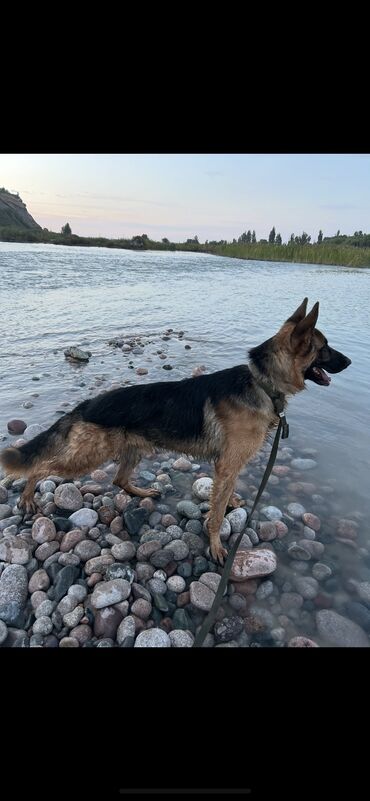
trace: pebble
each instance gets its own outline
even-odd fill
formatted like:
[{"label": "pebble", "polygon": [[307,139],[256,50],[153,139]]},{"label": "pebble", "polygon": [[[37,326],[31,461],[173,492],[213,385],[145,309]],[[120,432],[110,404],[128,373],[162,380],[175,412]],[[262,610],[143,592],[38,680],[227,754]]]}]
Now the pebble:
[{"label": "pebble", "polygon": [[301,576],[294,579],[294,584],[297,591],[303,598],[307,600],[311,600],[315,598],[319,591],[319,586],[318,581],[314,578],[307,576]]},{"label": "pebble", "polygon": [[202,515],[197,505],[191,501],[187,500],[184,500],[177,503],[177,511],[179,515],[184,516],[190,519],[200,519]]},{"label": "pebble", "polygon": [[243,581],[246,579],[268,575],[275,571],[277,564],[277,559],[274,552],[266,549],[255,549],[251,551],[247,551],[240,550],[236,553],[230,575],[230,581]]},{"label": "pebble", "polygon": [[316,562],[312,569],[312,573],[314,577],[317,581],[322,581],[328,578],[332,575],[332,571],[330,567],[324,563]]},{"label": "pebble", "polygon": [[275,506],[269,505],[270,506],[265,506],[260,509],[261,513],[269,520],[273,521],[277,520],[281,520],[283,514],[279,508]]},{"label": "pebble", "polygon": [[358,624],[332,610],[323,609],[316,613],[316,622],[318,631],[325,644],[329,644],[334,646],[355,647],[369,647],[370,644],[368,636]]},{"label": "pebble", "polygon": [[134,647],[171,647],[171,641],[168,634],[160,628],[151,628],[151,629],[143,631],[137,637],[135,642]]},{"label": "pebble", "polygon": [[288,514],[295,518],[301,518],[305,513],[305,507],[298,503],[291,503],[287,506],[287,510]]},{"label": "pebble", "polygon": [[84,508],[78,510],[71,514],[69,518],[70,522],[73,526],[82,527],[80,528],[86,527],[89,529],[95,526],[98,520],[98,514],[94,509]]},{"label": "pebble", "polygon": [[148,601],[143,598],[139,598],[135,600],[131,607],[131,614],[135,615],[143,620],[147,620],[150,616],[152,612],[152,604]]},{"label": "pebble", "polygon": [[60,640],[59,645],[59,647],[79,647],[79,642],[75,637],[69,636],[71,637],[64,637]]},{"label": "pebble", "polygon": [[72,483],[66,483],[64,484],[60,484],[56,489],[54,495],[54,502],[57,507],[64,510],[74,512],[81,509],[83,506],[83,498],[79,489]]},{"label": "pebble", "polygon": [[129,582],[123,579],[114,579],[110,581],[101,582],[95,586],[91,598],[91,605],[97,609],[98,609],[118,603],[127,599],[131,591],[131,586]]},{"label": "pebble", "polygon": [[86,575],[90,576],[95,573],[100,573],[104,575],[109,565],[111,565],[114,561],[114,556],[110,553],[106,553],[96,557],[92,558],[86,562],[84,568]]},{"label": "pebble", "polygon": [[30,579],[28,586],[28,590],[31,594],[36,591],[40,590],[44,591],[48,589],[50,585],[50,581],[49,577],[47,573],[44,569],[37,569],[33,574]]},{"label": "pebble", "polygon": [[288,644],[288,647],[319,647],[319,645],[313,640],[307,637],[301,636],[294,636],[296,637],[291,638]]},{"label": "pebble", "polygon": [[186,584],[184,578],[178,575],[174,575],[167,579],[167,586],[170,591],[177,593],[181,593],[185,590]]},{"label": "pebble", "polygon": [[230,523],[232,534],[237,534],[242,532],[245,526],[247,518],[247,513],[245,509],[241,507],[233,510],[226,515],[226,520]]},{"label": "pebble", "polygon": [[134,544],[130,541],[126,541],[112,546],[111,552],[115,559],[117,559],[120,561],[131,561],[135,557],[136,549]]},{"label": "pebble", "polygon": [[315,515],[314,514],[305,512],[306,513],[302,514],[302,519],[306,526],[307,526],[312,529],[316,532],[320,530],[321,524],[320,518]]},{"label": "pebble", "polygon": [[8,635],[8,630],[6,625],[4,621],[0,619],[0,645],[2,645],[5,641]]},{"label": "pebble", "polygon": [[97,637],[106,637],[115,639],[118,628],[122,620],[122,614],[118,609],[112,606],[108,606],[97,610],[94,617],[94,635]]},{"label": "pebble", "polygon": [[192,491],[195,496],[201,500],[205,500],[207,501],[210,499],[213,485],[213,479],[207,477],[203,477],[198,479],[193,483],[192,487]]},{"label": "pebble", "polygon": [[133,647],[135,639],[135,635],[136,631],[135,622],[133,616],[126,616],[118,626],[116,638],[117,642],[120,647]]},{"label": "pebble", "polygon": [[214,625],[214,635],[216,643],[226,643],[235,639],[244,629],[244,622],[243,618],[236,616],[228,618],[226,616],[222,621],[218,622]]},{"label": "pebble", "polygon": [[172,647],[192,647],[194,642],[194,638],[191,632],[179,629],[175,629],[169,632],[169,636],[170,642]]},{"label": "pebble", "polygon": [[40,517],[32,524],[32,538],[39,544],[52,541],[56,539],[56,529],[53,521],[45,517]]},{"label": "pebble", "polygon": [[86,539],[81,541],[75,546],[74,553],[80,558],[83,563],[99,555],[101,551],[100,546],[96,542]]},{"label": "pebble", "polygon": [[176,561],[180,561],[187,558],[189,554],[189,545],[184,541],[179,539],[177,540],[172,540],[169,544],[165,545],[164,551],[168,550],[172,554],[172,558]]},{"label": "pebble", "polygon": [[272,581],[268,580],[267,581],[263,581],[258,588],[256,592],[256,598],[259,600],[263,600],[270,596],[273,592],[274,590],[274,586]]},{"label": "pebble", "polygon": [[317,462],[315,460],[307,458],[308,459],[302,458],[294,458],[291,462],[291,467],[298,470],[303,471],[315,468],[317,466]]},{"label": "pebble", "polygon": [[49,616],[43,616],[39,617],[33,624],[33,634],[39,634],[45,636],[51,633],[53,629],[53,625],[52,621]]},{"label": "pebble", "polygon": [[215,592],[209,587],[204,583],[200,581],[193,581],[190,585],[190,598],[191,602],[196,608],[207,612],[211,609],[215,596]]},{"label": "pebble", "polygon": [[0,541],[0,560],[13,564],[18,564],[23,565],[28,563],[31,558],[31,548],[29,543],[19,536],[14,536],[7,534],[7,538]]},{"label": "pebble", "polygon": [[12,434],[23,434],[27,427],[27,425],[23,420],[17,419],[13,419],[9,421],[8,420],[7,426],[8,432]]},{"label": "pebble", "polygon": [[11,625],[17,623],[17,619],[25,607],[27,599],[28,589],[28,576],[26,568],[22,565],[8,565],[3,571],[0,577],[0,617],[4,623]]},{"label": "pebble", "polygon": [[192,468],[192,463],[186,458],[181,456],[173,462],[172,467],[175,470],[177,470],[185,472],[190,471]]},{"label": "pebble", "polygon": [[258,529],[258,536],[260,540],[265,541],[271,541],[277,538],[277,532],[276,523],[272,521],[261,522]]}]

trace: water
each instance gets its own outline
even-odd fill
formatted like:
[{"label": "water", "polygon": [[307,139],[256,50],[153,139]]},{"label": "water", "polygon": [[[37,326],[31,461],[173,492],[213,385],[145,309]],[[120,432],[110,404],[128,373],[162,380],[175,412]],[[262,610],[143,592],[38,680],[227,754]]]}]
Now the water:
[{"label": "water", "polygon": [[[244,261],[201,254],[165,252],[137,252],[107,249],[0,243],[1,309],[0,390],[0,432],[8,437],[6,423],[12,417],[50,425],[64,402],[73,405],[94,393],[110,388],[111,382],[171,380],[189,376],[196,365],[204,365],[209,372],[244,362],[247,349],[274,334],[307,294],[310,305],[320,300],[319,326],[333,346],[353,359],[349,369],[333,377],[329,389],[308,383],[308,390],[290,401],[288,412],[291,433],[288,445],[317,448],[319,468],[301,476],[303,480],[327,483],[334,479],[338,511],[348,518],[354,511],[369,515],[368,469],[370,446],[368,403],[370,384],[369,360],[370,338],[368,299],[370,295],[370,270],[339,267]],[[146,336],[149,342],[141,355],[127,357],[107,343],[115,336],[132,334]],[[75,367],[64,359],[64,348],[75,343],[93,352],[89,364]],[[184,331],[183,341],[176,336],[165,342],[160,338],[167,328]],[[134,365],[148,368],[148,375],[138,378],[128,366],[129,358],[134,358]],[[157,353],[162,348],[174,369],[166,374]],[[355,554],[344,546],[331,546],[339,548],[340,560],[351,562]],[[361,545],[367,545],[368,534],[363,528]],[[28,400],[35,404],[28,410],[21,405]]]}]

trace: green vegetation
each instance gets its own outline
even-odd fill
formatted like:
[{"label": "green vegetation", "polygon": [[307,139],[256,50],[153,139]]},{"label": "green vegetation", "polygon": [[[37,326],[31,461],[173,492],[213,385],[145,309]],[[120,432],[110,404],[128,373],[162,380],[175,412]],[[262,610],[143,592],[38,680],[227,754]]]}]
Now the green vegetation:
[{"label": "green vegetation", "polygon": [[299,236],[292,234],[287,244],[282,244],[281,235],[272,228],[268,240],[262,239],[257,242],[255,232],[249,230],[230,243],[225,240],[200,242],[197,235],[183,243],[170,242],[166,237],[160,242],[152,240],[145,234],[135,236],[129,239],[110,239],[102,237],[81,237],[72,233],[70,225],[66,223],[59,234],[45,229],[21,229],[15,226],[0,226],[0,241],[42,243],[94,247],[102,247],[138,250],[168,250],[200,252],[233,258],[282,262],[310,263],[356,267],[370,267],[370,234],[363,234],[360,230],[351,236],[341,235],[339,230],[335,237],[323,237],[323,232],[319,231],[317,243],[311,243],[311,237],[304,232]]}]

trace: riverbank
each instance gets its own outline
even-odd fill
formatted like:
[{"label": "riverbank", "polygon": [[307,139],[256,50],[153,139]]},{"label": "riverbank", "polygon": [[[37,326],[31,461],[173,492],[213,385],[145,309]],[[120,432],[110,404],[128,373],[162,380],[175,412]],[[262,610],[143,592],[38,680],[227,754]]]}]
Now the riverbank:
[{"label": "riverbank", "polygon": [[23,230],[2,226],[0,230],[0,241],[5,242],[33,243],[88,247],[100,247],[140,251],[173,251],[196,252],[246,260],[316,264],[353,267],[353,268],[370,267],[370,248],[365,248],[327,243],[299,245],[295,244],[245,243],[184,243],[158,242],[150,239],[144,235],[134,237],[130,239],[110,239],[102,237],[81,237],[74,234],[66,235],[44,230]]}]

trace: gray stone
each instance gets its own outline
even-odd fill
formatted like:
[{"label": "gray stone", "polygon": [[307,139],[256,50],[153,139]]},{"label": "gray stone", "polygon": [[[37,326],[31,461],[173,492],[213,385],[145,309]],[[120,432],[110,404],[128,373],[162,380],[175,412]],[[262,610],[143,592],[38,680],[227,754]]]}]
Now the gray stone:
[{"label": "gray stone", "polygon": [[22,435],[24,439],[28,441],[44,431],[45,430],[43,426],[39,424],[35,423],[28,426],[27,427],[24,431]]},{"label": "gray stone", "polygon": [[73,628],[79,624],[81,620],[85,613],[84,605],[80,604],[74,607],[74,609],[67,613],[63,617],[63,624],[69,628]]},{"label": "gray stone", "polygon": [[247,513],[245,509],[240,507],[233,510],[226,515],[226,519],[229,523],[233,534],[242,532],[245,526],[247,518]]},{"label": "gray stone", "polygon": [[86,527],[89,529],[95,526],[98,520],[98,516],[97,512],[93,509],[85,508],[81,508],[70,515],[69,520],[72,525],[81,528]]},{"label": "gray stone", "polygon": [[304,513],[306,512],[305,507],[298,503],[290,503],[287,508],[288,514],[295,518],[301,518]]},{"label": "gray stone", "polygon": [[167,591],[167,586],[165,582],[163,580],[155,578],[151,578],[148,582],[148,589],[149,587],[151,593],[163,594],[164,595]]},{"label": "gray stone", "polygon": [[202,516],[198,506],[190,500],[183,500],[178,503],[176,508],[179,515],[184,516],[190,519],[200,519]]},{"label": "gray stone", "polygon": [[91,604],[97,609],[116,604],[127,599],[131,591],[131,586],[129,582],[123,579],[114,579],[110,581],[102,582],[95,585],[91,598]]},{"label": "gray stone", "polygon": [[258,588],[257,587],[256,596],[257,600],[263,600],[270,596],[273,592],[274,588],[273,582],[269,580],[262,582]]},{"label": "gray stone", "polygon": [[275,506],[271,505],[267,506],[265,506],[261,508],[261,512],[267,519],[272,521],[276,520],[280,520],[282,518],[283,514],[279,508]]},{"label": "gray stone", "polygon": [[143,598],[139,598],[135,600],[131,607],[131,613],[137,616],[143,620],[147,620],[150,616],[152,611],[152,604],[148,601]]},{"label": "gray stone", "polygon": [[165,546],[164,550],[168,550],[172,553],[174,561],[180,561],[187,558],[189,554],[189,547],[187,543],[183,540],[177,539],[179,540],[172,540],[169,544]]},{"label": "gray stone", "polygon": [[200,581],[195,581],[190,584],[190,599],[192,604],[198,609],[208,612],[211,608],[213,604],[215,596],[215,592],[211,589],[205,584]]},{"label": "gray stone", "polygon": [[56,489],[54,495],[54,502],[57,507],[61,509],[74,512],[83,508],[83,497],[79,489],[72,483],[66,483],[64,484],[60,484]]},{"label": "gray stone", "polygon": [[14,516],[0,520],[0,531],[2,532],[12,526],[17,526],[21,523],[22,519],[23,518],[19,515],[14,515]]},{"label": "gray stone", "polygon": [[5,641],[8,635],[8,630],[6,624],[3,622],[5,621],[0,620],[0,645],[2,645]]},{"label": "gray stone", "polygon": [[277,558],[273,551],[265,549],[255,549],[250,551],[237,551],[230,574],[230,580],[235,581],[243,581],[246,579],[268,575],[275,571],[277,566]]},{"label": "gray stone", "polygon": [[169,590],[176,593],[180,593],[184,591],[186,586],[186,582],[180,575],[175,575],[168,578],[167,582],[167,586]]},{"label": "gray stone", "polygon": [[53,625],[52,621],[49,616],[39,616],[33,625],[33,634],[39,634],[45,636],[52,633]]},{"label": "gray stone", "polygon": [[203,539],[198,535],[191,532],[184,532],[182,539],[188,546],[191,555],[199,555],[203,553],[205,549],[205,543]]},{"label": "gray stone", "polygon": [[12,507],[7,504],[4,504],[0,503],[0,520],[2,520],[11,516],[12,512]]},{"label": "gray stone", "polygon": [[291,467],[303,471],[315,468],[317,466],[317,462],[312,459],[296,458],[291,461]]},{"label": "gray stone", "polygon": [[226,617],[221,621],[214,624],[214,634],[216,643],[225,643],[235,639],[244,629],[244,620],[240,617],[237,616],[228,618]]},{"label": "gray stone", "polygon": [[329,566],[323,563],[317,562],[312,569],[312,573],[314,577],[317,581],[322,581],[328,578],[332,575],[332,571]]},{"label": "gray stone", "polygon": [[53,611],[56,603],[48,599],[43,601],[39,604],[35,610],[35,615],[36,619],[43,616],[50,617]]},{"label": "gray stone", "polygon": [[74,553],[84,562],[99,555],[101,551],[100,546],[95,542],[87,539],[81,541],[76,545],[74,549]]},{"label": "gray stone", "polygon": [[213,479],[206,477],[202,477],[194,482],[192,486],[192,491],[194,495],[198,498],[202,500],[209,500],[211,496],[211,493],[213,485]]},{"label": "gray stone", "polygon": [[117,642],[120,647],[133,647],[135,639],[135,635],[136,631],[135,622],[133,616],[127,616],[118,626],[116,638]]},{"label": "gray stone", "polygon": [[185,631],[180,629],[173,629],[169,634],[170,641],[172,647],[192,647],[194,642],[194,636],[189,631]]},{"label": "gray stone", "polygon": [[166,534],[171,536],[171,540],[181,539],[183,535],[183,531],[179,526],[175,525],[171,525],[166,528]]},{"label": "gray stone", "polygon": [[157,628],[153,628],[141,632],[136,639],[134,647],[171,647],[171,641],[167,633],[161,629]]},{"label": "gray stone", "polygon": [[28,542],[18,535],[16,536],[12,535],[0,541],[0,560],[13,564],[19,564],[23,565],[28,563],[31,558],[31,548]]},{"label": "gray stone", "polygon": [[318,582],[315,578],[307,576],[301,576],[294,579],[294,584],[297,591],[303,598],[307,600],[311,600],[315,598],[319,591],[319,586]]},{"label": "gray stone", "polygon": [[4,623],[17,625],[17,620],[25,607],[28,593],[28,576],[26,568],[22,565],[9,565],[3,571],[0,577],[0,618]]},{"label": "gray stone", "polygon": [[316,622],[318,631],[325,644],[336,646],[349,647],[369,647],[370,643],[369,638],[360,626],[347,618],[332,610],[320,610],[316,615]]}]

